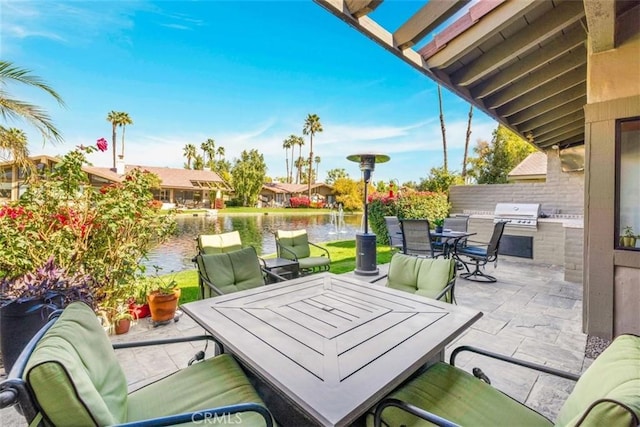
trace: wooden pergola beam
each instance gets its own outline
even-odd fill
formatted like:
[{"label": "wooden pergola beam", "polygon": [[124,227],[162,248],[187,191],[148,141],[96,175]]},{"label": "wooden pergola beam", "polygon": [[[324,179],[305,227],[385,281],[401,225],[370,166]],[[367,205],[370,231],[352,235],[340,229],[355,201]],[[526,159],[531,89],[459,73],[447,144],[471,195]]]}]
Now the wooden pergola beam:
[{"label": "wooden pergola beam", "polygon": [[543,124],[536,127],[536,122],[532,121],[526,122],[516,128],[524,133],[529,131],[535,135],[543,135],[549,132],[570,124],[580,119],[584,124],[584,113],[582,108],[572,111],[569,109],[563,110],[565,109],[558,108],[549,112],[550,116],[545,120]]},{"label": "wooden pergola beam", "polygon": [[554,62],[552,67],[545,67],[533,72],[526,77],[517,81],[510,86],[486,98],[485,99],[485,105],[489,108],[494,109],[506,104],[514,99],[521,98],[526,94],[554,80],[564,80],[563,76],[578,67],[586,64],[587,60],[586,50],[582,47],[578,47],[569,54],[562,57]]},{"label": "wooden pergola beam", "polygon": [[592,53],[598,53],[615,48],[615,35],[616,1],[610,0],[584,0],[584,7],[589,31],[588,36],[588,42],[590,45]]},{"label": "wooden pergola beam", "polygon": [[570,50],[584,44],[585,40],[583,27],[575,26],[574,28],[563,35],[556,38],[541,48],[536,52],[528,56],[501,70],[490,77],[484,79],[478,84],[472,87],[471,93],[474,98],[483,98],[496,92],[532,72],[546,65],[548,62],[553,61],[565,54]]},{"label": "wooden pergola beam", "polygon": [[382,0],[345,0],[345,5],[352,16],[356,18],[359,18],[366,15],[370,13],[378,7],[382,2]]},{"label": "wooden pergola beam", "polygon": [[[545,112],[554,111],[566,104],[581,98],[580,104],[577,108],[582,109],[586,102],[586,87],[585,82],[581,82],[555,95],[540,102],[531,108],[508,116],[509,122],[515,125],[517,125],[530,120],[535,119]],[[536,126],[541,124],[540,122]]]},{"label": "wooden pergola beam", "polygon": [[557,35],[564,28],[576,22],[584,16],[581,2],[575,1],[562,2],[548,14],[527,26],[526,31],[522,31],[509,37],[497,46],[486,52],[474,61],[452,74],[451,79],[453,83],[457,85],[468,86],[496,70],[544,41]]},{"label": "wooden pergola beam", "polygon": [[466,5],[471,0],[431,0],[422,7],[393,33],[395,43],[399,49],[404,50],[416,44],[426,35],[434,30]]}]

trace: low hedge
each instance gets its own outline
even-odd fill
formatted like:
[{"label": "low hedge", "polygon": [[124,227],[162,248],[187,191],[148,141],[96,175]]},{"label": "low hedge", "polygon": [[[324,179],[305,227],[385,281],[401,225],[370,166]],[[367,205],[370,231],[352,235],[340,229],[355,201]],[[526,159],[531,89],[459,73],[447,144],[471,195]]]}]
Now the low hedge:
[{"label": "low hedge", "polygon": [[389,244],[384,216],[396,216],[401,219],[428,219],[432,224],[435,219],[448,217],[450,209],[450,204],[445,193],[406,191],[399,195],[391,196],[380,193],[374,193],[370,196],[368,201],[369,219],[369,224],[372,230],[376,235],[376,239],[379,244]]}]

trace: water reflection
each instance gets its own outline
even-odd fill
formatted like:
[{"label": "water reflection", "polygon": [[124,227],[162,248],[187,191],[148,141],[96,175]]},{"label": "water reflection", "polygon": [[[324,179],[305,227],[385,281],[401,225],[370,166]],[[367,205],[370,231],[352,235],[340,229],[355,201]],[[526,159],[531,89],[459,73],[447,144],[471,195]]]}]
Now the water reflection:
[{"label": "water reflection", "polygon": [[194,268],[192,260],[196,250],[195,238],[200,234],[212,234],[236,230],[240,233],[243,245],[250,245],[255,247],[258,254],[268,254],[276,252],[274,232],[279,229],[285,230],[306,229],[310,240],[314,242],[322,242],[355,238],[355,233],[361,229],[362,215],[348,215],[338,216],[329,214],[315,215],[248,215],[220,216],[208,217],[201,214],[197,216],[182,216],[177,219],[177,233],[169,241],[149,252],[149,259],[142,263],[147,266],[147,273],[154,273],[152,266],[156,265],[162,268],[161,273],[167,273],[171,271],[180,271]]}]

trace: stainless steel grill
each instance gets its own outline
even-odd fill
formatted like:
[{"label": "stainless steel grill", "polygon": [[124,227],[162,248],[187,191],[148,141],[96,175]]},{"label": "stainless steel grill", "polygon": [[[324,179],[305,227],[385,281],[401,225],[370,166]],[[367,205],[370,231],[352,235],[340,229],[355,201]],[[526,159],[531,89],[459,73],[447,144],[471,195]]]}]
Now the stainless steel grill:
[{"label": "stainless steel grill", "polygon": [[540,216],[540,204],[505,203],[497,203],[494,213],[494,222],[504,221],[507,222],[507,226],[529,228],[537,228],[538,217]]}]

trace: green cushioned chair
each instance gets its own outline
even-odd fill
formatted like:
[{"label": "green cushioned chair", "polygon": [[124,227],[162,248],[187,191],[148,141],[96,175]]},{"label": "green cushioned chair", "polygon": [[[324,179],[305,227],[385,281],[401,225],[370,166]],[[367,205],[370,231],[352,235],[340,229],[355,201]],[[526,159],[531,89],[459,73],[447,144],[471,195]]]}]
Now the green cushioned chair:
[{"label": "green cushioned chair", "polygon": [[207,254],[199,254],[194,259],[198,267],[201,294],[202,298],[206,298],[230,293],[266,285],[268,276],[274,282],[287,280],[282,277],[263,268],[259,258],[254,248],[250,246],[243,249],[227,253]]},{"label": "green cushioned chair", "polygon": [[199,235],[196,240],[197,240],[198,252],[206,254],[221,253],[226,253],[242,249],[242,244],[240,235],[238,231],[233,231],[225,233],[205,235]]},{"label": "green cushioned chair", "polygon": [[[425,426],[430,425],[453,426],[503,426],[638,426],[640,422],[640,337],[632,335],[621,335],[604,351],[580,377],[544,366],[500,355],[471,347],[460,347],[452,353],[451,364],[437,363],[393,392],[377,406],[375,416],[369,416],[368,424],[378,426]],[[478,378],[454,366],[456,355],[462,351],[471,351],[483,355],[577,381],[576,385],[562,407],[555,423],[492,387],[484,374],[475,367],[474,373]]]},{"label": "green cushioned chair", "polygon": [[[91,308],[79,301],[69,305],[59,317],[49,322],[26,347],[7,379],[0,384],[0,408],[16,403],[29,423],[62,426],[102,426],[154,420],[153,425],[202,424],[204,417],[255,426],[272,425],[272,417],[258,394],[232,356],[224,354],[210,358],[178,371],[160,380],[128,394],[126,380],[109,339]],[[184,342],[195,337],[164,340],[159,343]],[[127,346],[149,345],[149,343],[135,343]]]},{"label": "green cushioned chair", "polygon": [[391,258],[388,274],[376,279],[374,282],[387,278],[386,286],[392,288],[427,297],[444,301],[450,303],[455,302],[454,290],[456,277],[455,272],[456,267],[454,259],[425,258],[397,253]]},{"label": "green cushioned chair", "polygon": [[[276,235],[276,244],[278,257],[296,261],[299,263],[299,271],[303,274],[325,271],[329,271],[331,262],[329,253],[326,249],[308,241],[308,236],[306,230],[295,230],[289,231],[281,230],[277,230]],[[320,256],[311,256],[311,246],[322,252]]]}]

